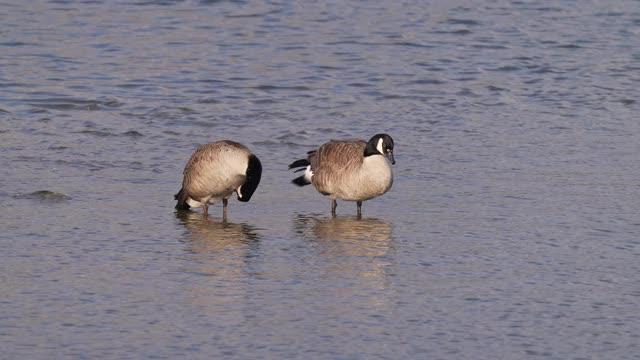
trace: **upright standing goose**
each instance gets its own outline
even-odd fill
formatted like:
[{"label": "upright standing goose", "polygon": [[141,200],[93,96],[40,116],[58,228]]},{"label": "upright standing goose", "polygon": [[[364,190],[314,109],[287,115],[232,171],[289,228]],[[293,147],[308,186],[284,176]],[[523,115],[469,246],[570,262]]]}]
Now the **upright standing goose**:
[{"label": "upright standing goose", "polygon": [[235,190],[239,201],[248,202],[257,188],[261,178],[262,168],[261,163],[257,157],[245,146],[236,142],[228,140],[224,140],[203,145],[193,153],[185,168],[182,189],[174,196],[177,201],[176,210],[186,210],[192,207],[203,207],[203,215],[208,215],[208,206],[221,200],[223,204],[223,216],[226,220],[228,199]]},{"label": "upright standing goose", "polygon": [[289,165],[289,169],[302,168],[295,171],[304,171],[303,175],[291,181],[301,187],[312,183],[321,194],[330,196],[332,203],[332,215],[336,215],[337,199],[357,202],[357,215],[361,216],[362,202],[384,194],[391,188],[393,181],[391,168],[385,157],[393,164],[395,164],[393,153],[394,144],[392,138],[386,134],[377,134],[367,142],[361,140],[351,141],[331,141],[308,153],[307,158],[298,160]]}]

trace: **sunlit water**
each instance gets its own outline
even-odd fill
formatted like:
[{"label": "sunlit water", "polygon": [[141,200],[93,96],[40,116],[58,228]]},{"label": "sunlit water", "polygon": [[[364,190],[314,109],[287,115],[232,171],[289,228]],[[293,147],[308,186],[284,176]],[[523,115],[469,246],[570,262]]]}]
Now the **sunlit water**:
[{"label": "sunlit water", "polygon": [[[390,359],[637,359],[640,353],[640,117],[640,4],[636,1],[495,1],[471,2],[441,1],[166,1],[6,1],[0,4],[0,284],[0,357],[11,359],[85,358]],[[368,138],[379,131],[391,134],[395,141],[394,187],[386,195],[364,203],[362,220],[355,218],[356,204],[339,202],[337,219],[330,216],[330,201],[308,187],[294,187],[286,165],[330,138]],[[249,204],[230,201],[228,222],[221,222],[221,206],[212,206],[208,220],[199,213],[175,214],[173,196],[180,186],[182,168],[197,145],[228,138],[249,145],[264,165],[263,181]]]}]

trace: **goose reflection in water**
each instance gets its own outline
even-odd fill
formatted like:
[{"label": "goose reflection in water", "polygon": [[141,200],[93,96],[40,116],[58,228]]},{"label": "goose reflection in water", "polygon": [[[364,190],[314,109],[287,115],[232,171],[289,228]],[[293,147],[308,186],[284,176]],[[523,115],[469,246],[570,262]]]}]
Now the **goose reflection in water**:
[{"label": "goose reflection in water", "polygon": [[190,212],[177,212],[176,216],[187,230],[187,236],[182,240],[185,244],[187,252],[191,253],[194,264],[205,267],[197,271],[212,274],[228,271],[241,271],[247,258],[256,252],[259,237],[254,227],[246,224],[221,221],[207,218],[203,218],[201,214]]},{"label": "goose reflection in water", "polygon": [[248,291],[245,280],[251,277],[251,258],[258,252],[259,236],[255,229],[251,225],[216,220],[203,217],[201,213],[191,212],[178,212],[177,217],[179,224],[185,227],[185,234],[180,241],[185,245],[182,270],[190,280],[182,283],[182,291],[194,311],[201,311],[204,317],[214,317],[221,322],[227,324],[240,323],[244,317],[243,313],[230,310],[235,306],[242,306],[246,301]]},{"label": "goose reflection in water", "polygon": [[384,255],[388,252],[392,238],[392,226],[387,222],[373,218],[363,219],[356,217],[334,217],[328,218],[316,217],[305,215],[298,215],[296,222],[297,231],[306,237],[310,236],[323,245],[323,252],[353,256],[364,256],[371,257]]},{"label": "goose reflection in water", "polygon": [[317,217],[306,215],[298,215],[294,223],[294,230],[303,238],[315,243],[319,258],[316,264],[321,284],[325,278],[333,285],[324,290],[331,292],[336,299],[357,299],[364,308],[375,309],[384,309],[390,305],[389,290],[391,279],[389,273],[393,271],[393,262],[388,255],[393,243],[393,229],[390,223],[376,219],[359,219],[355,217]]}]

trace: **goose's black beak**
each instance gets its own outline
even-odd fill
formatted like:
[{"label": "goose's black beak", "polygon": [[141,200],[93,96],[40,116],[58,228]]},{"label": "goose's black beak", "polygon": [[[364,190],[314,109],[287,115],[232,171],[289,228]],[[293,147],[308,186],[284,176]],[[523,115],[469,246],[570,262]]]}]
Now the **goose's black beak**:
[{"label": "goose's black beak", "polygon": [[389,160],[390,160],[391,164],[395,164],[395,160],[394,158],[393,151],[391,150],[387,150],[387,154],[386,155]]}]

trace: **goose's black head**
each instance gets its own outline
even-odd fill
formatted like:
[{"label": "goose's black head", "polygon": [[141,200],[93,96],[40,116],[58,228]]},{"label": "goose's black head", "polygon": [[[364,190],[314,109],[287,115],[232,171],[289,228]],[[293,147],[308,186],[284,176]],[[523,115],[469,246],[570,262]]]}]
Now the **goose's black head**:
[{"label": "goose's black head", "polygon": [[365,148],[365,156],[377,155],[381,155],[385,156],[389,159],[392,164],[395,164],[395,160],[393,155],[394,143],[392,138],[387,134],[377,134],[370,139],[367,144]]},{"label": "goose's black head", "polygon": [[246,178],[245,183],[240,186],[237,192],[238,196],[238,200],[242,202],[248,202],[257,188],[261,179],[262,167],[260,160],[256,156],[252,154],[249,158],[248,166],[246,172]]}]

